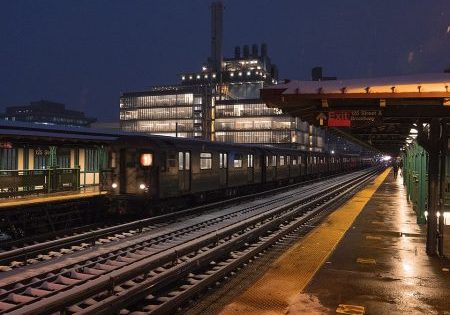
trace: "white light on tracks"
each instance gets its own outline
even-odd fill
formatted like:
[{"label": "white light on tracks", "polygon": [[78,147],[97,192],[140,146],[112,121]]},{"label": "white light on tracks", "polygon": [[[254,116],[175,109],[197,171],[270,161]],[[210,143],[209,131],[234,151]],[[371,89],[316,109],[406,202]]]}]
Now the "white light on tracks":
[{"label": "white light on tracks", "polygon": [[111,185],[113,189],[115,189],[119,186],[118,185],[117,183],[112,183],[112,185]]},{"label": "white light on tracks", "polygon": [[146,188],[145,184],[140,184],[139,187],[139,189],[144,190]]}]

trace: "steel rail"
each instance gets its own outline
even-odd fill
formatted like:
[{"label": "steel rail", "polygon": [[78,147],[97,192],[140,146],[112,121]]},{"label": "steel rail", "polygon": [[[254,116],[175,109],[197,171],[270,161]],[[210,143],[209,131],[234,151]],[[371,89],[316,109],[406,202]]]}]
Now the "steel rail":
[{"label": "steel rail", "polygon": [[[21,308],[17,308],[17,312],[21,314],[36,314],[42,312],[57,311],[81,301],[101,292],[107,291],[114,292],[114,287],[135,278],[148,273],[156,268],[176,262],[179,258],[196,252],[201,252],[201,249],[213,245],[217,246],[220,240],[232,237],[233,234],[240,233],[244,230],[252,226],[254,227],[272,216],[271,220],[266,224],[273,224],[282,222],[287,219],[287,215],[293,216],[292,211],[287,214],[281,214],[285,211],[299,204],[298,200],[297,202],[292,202],[284,206],[234,224],[219,231],[209,233],[197,239],[192,240],[185,244],[177,245],[169,250],[113,271],[107,274],[96,277],[94,281],[88,281],[82,284],[76,284],[70,285],[62,292],[49,297],[41,297],[39,301]],[[334,186],[339,192],[349,187],[355,179],[346,180],[346,184],[339,183]],[[324,194],[320,192],[316,193],[320,201],[330,197],[337,192],[333,190]],[[316,204],[319,200],[313,200],[299,207],[303,209],[309,205]],[[361,178],[361,176],[357,176],[356,180]]]},{"label": "steel rail", "polygon": [[[28,259],[37,257],[38,255],[68,247],[79,245],[83,243],[90,244],[94,244],[96,240],[117,234],[134,230],[141,232],[146,228],[159,223],[165,223],[169,220],[179,219],[182,216],[186,216],[205,212],[219,207],[223,207],[227,205],[250,199],[255,199],[259,197],[285,190],[298,186],[304,186],[307,182],[293,184],[286,187],[277,188],[269,191],[265,191],[249,195],[238,197],[223,201],[216,202],[184,210],[158,216],[146,219],[138,220],[131,222],[91,231],[49,241],[3,252],[0,252],[0,266],[6,266],[17,261],[22,261],[25,266]],[[319,183],[314,180],[313,184]],[[329,179],[337,178],[333,176]]]},{"label": "steel rail", "polygon": [[[110,253],[107,257],[103,257],[102,260],[92,261],[92,257],[84,265],[79,262],[73,264],[65,267],[62,271],[54,270],[46,270],[50,276],[38,279],[31,276],[29,282],[25,279],[18,280],[14,283],[7,284],[7,286],[0,289],[5,293],[0,294],[0,301],[4,301],[6,299],[10,299],[15,294],[19,294],[24,291],[24,283],[35,288],[39,285],[49,281],[56,281],[60,275],[62,277],[68,274],[68,270],[73,267],[79,268],[94,268],[99,264],[107,263],[112,258],[120,258],[125,253],[121,250],[117,250],[115,254]],[[162,242],[161,237],[173,241],[176,231],[162,236],[155,236],[156,242],[151,244],[146,241],[140,242],[145,244],[138,248],[134,246],[131,247],[137,252],[141,248],[152,245],[157,244]],[[256,208],[261,205],[255,205],[223,215],[222,218],[231,216],[235,216],[240,213],[242,214]],[[213,223],[218,221],[217,220],[222,217],[217,217],[210,220],[204,221],[197,224],[200,228],[203,226],[209,221]],[[194,226],[189,226],[190,227],[179,230],[181,231],[192,231]],[[321,189],[328,187],[322,183]],[[304,200],[308,200],[308,196],[304,196]],[[341,179],[342,180],[349,176],[343,176]],[[265,206],[271,202],[263,204]],[[8,287],[12,287],[12,289],[7,289]],[[292,196],[296,194],[295,193],[290,195]],[[169,248],[164,249],[168,250]]]}]

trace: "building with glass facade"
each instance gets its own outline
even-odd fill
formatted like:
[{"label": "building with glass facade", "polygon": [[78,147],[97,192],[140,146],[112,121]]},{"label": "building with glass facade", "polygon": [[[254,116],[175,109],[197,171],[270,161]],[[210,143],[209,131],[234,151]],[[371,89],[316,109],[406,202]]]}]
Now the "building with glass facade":
[{"label": "building with glass facade", "polygon": [[0,114],[0,118],[5,120],[27,122],[37,123],[49,125],[59,125],[81,127],[89,127],[91,123],[96,122],[95,118],[86,117],[83,112],[66,109],[64,104],[44,100],[31,102],[30,105],[22,106],[11,106],[6,108],[6,112],[4,114]]},{"label": "building with glass facade", "polygon": [[208,138],[207,132],[208,128],[205,118],[207,111],[206,106],[208,102],[208,89],[201,86],[168,86],[164,87],[155,87],[148,91],[123,93],[120,99],[120,121],[122,130],[178,137],[199,138]]},{"label": "building with glass facade", "polygon": [[181,82],[177,85],[153,88],[147,91],[123,93],[120,99],[120,120],[122,130],[170,136],[200,138],[215,141],[238,143],[265,144],[285,146],[314,151],[325,151],[324,132],[298,119],[285,114],[275,108],[269,108],[259,97],[259,91],[265,86],[278,83],[278,71],[267,54],[267,46],[263,43],[259,54],[257,45],[253,45],[251,51],[248,45],[243,46],[242,56],[240,47],[236,47],[234,57],[223,59],[221,71],[217,71],[209,64],[202,65],[202,70],[196,73],[184,73],[180,75]]}]

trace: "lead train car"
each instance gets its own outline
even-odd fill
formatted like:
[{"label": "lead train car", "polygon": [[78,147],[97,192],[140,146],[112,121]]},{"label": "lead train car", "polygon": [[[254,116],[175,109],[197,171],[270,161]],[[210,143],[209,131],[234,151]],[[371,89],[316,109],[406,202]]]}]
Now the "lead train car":
[{"label": "lead train car", "polygon": [[110,147],[110,169],[109,178],[107,182],[110,190],[116,195],[142,197],[146,199],[161,200],[172,198],[203,200],[226,196],[230,196],[258,190],[262,187],[270,187],[325,175],[359,168],[361,165],[357,156],[347,156],[331,155],[265,146],[237,145],[189,139],[158,136],[123,136]]}]

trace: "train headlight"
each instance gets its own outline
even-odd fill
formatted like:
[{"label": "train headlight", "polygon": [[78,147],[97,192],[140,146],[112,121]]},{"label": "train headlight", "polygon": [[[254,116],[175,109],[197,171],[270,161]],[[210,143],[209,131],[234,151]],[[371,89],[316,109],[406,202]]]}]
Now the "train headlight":
[{"label": "train headlight", "polygon": [[139,187],[139,189],[143,190],[146,189],[146,185],[144,184],[140,184]]},{"label": "train headlight", "polygon": [[114,189],[116,189],[118,186],[118,184],[116,183],[112,183],[111,187]]}]

